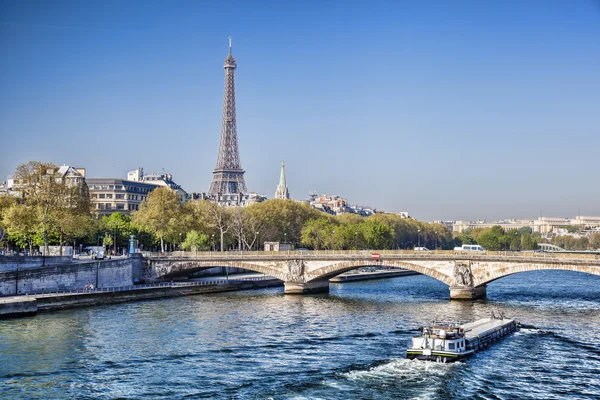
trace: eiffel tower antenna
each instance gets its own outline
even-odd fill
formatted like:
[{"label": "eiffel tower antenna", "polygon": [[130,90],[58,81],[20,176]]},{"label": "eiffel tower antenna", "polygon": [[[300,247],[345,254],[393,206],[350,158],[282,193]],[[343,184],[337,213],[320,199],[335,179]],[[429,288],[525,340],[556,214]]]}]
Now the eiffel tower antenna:
[{"label": "eiffel tower antenna", "polygon": [[224,97],[220,143],[216,166],[213,172],[213,178],[208,195],[212,198],[220,202],[230,199],[234,201],[234,195],[238,198],[237,203],[241,200],[238,196],[247,192],[244,176],[245,171],[242,168],[239,154],[236,115],[235,84],[235,77],[236,61],[232,54],[231,36],[229,39],[229,52],[224,64],[225,74]]}]

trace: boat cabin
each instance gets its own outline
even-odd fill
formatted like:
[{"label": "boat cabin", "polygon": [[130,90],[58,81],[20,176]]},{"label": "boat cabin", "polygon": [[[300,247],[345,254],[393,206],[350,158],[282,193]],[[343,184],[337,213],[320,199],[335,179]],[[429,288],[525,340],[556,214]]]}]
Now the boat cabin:
[{"label": "boat cabin", "polygon": [[464,329],[458,326],[448,325],[436,325],[431,327],[423,328],[423,334],[424,335],[412,338],[412,349],[428,349],[441,351],[458,352],[464,352],[466,349],[466,341],[464,335]]}]

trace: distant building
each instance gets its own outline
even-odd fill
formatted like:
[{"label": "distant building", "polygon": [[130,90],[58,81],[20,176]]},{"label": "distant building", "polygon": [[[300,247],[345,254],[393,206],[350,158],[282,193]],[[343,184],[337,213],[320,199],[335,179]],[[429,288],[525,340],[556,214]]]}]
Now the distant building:
[{"label": "distant building", "polygon": [[280,178],[279,183],[276,190],[274,198],[277,199],[290,199],[290,197],[288,189],[286,182],[285,172],[284,165],[284,161],[282,161],[281,165]]},{"label": "distant building", "polygon": [[322,195],[318,195],[311,193],[309,202],[311,206],[322,211],[335,215],[338,215],[346,213],[351,212],[346,199],[339,196],[330,196],[326,194]]},{"label": "distant building", "polygon": [[87,183],[93,208],[98,212],[99,216],[109,215],[115,212],[119,212],[125,215],[130,215],[132,211],[139,210],[140,204],[147,199],[150,192],[159,186],[142,182],[122,179],[106,178],[88,178]]},{"label": "distant building", "polygon": [[[51,177],[58,183],[64,183],[66,186],[71,187],[77,186],[87,191],[86,182],[86,170],[83,168],[77,168],[65,165],[63,165],[57,169],[49,168],[41,175],[45,177]],[[0,193],[7,193],[21,198],[25,196],[20,190],[25,183],[11,177],[7,180],[6,184],[0,185]]]},{"label": "distant building", "polygon": [[435,224],[439,224],[443,225],[449,229],[452,230],[454,229],[454,225],[456,222],[457,221],[443,220],[436,220],[432,222]]},{"label": "distant building", "polygon": [[500,226],[506,230],[527,228],[534,232],[538,232],[544,234],[555,232],[570,225],[575,227],[580,230],[591,229],[600,227],[600,217],[582,216],[578,216],[573,218],[539,217],[536,219],[526,219],[524,220],[512,219],[489,222],[480,219],[476,222],[468,221],[456,221],[453,226],[453,230],[457,232],[464,232],[469,229],[482,228],[490,228],[494,226]]},{"label": "distant building", "polygon": [[175,183],[173,180],[172,174],[159,174],[153,173],[149,175],[145,175],[142,168],[137,168],[136,170],[128,172],[127,177],[127,181],[132,181],[141,182],[157,186],[163,186],[168,187],[175,192],[179,200],[184,203],[188,201],[189,199],[187,192],[183,190],[181,186]]}]

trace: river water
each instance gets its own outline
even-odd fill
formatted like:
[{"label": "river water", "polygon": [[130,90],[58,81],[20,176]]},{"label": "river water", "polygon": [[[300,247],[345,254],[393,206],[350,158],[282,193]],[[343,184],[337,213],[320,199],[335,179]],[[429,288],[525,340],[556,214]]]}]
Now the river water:
[{"label": "river water", "polygon": [[[562,271],[539,271],[509,276],[488,285],[488,300],[471,302],[449,301],[447,286],[425,276],[419,276],[331,285],[329,295],[301,296],[284,296],[282,288],[182,297],[58,311],[25,318],[0,321],[0,398],[62,398],[137,399],[141,398],[302,399],[472,399],[565,399],[600,398],[600,277]],[[404,351],[420,325],[439,319],[468,320],[486,316],[493,307],[522,322],[523,329],[464,362],[453,364],[440,364],[404,359]]]}]

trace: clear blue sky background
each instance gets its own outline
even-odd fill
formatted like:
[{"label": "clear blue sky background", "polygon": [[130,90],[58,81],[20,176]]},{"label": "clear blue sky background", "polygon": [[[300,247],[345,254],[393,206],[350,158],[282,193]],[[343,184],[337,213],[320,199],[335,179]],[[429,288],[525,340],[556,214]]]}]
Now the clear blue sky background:
[{"label": "clear blue sky background", "polygon": [[554,216],[600,215],[600,3],[592,0],[474,1],[1,1],[0,9],[0,175],[11,175],[18,164],[34,159],[86,167],[89,177],[125,177],[127,171],[142,165],[147,172],[166,170],[188,191],[207,191],[216,161],[220,130],[223,92],[223,61],[227,53],[227,37],[233,36],[233,52],[239,63],[236,73],[239,140],[248,189],[272,196],[278,182],[280,161],[285,158],[289,188],[294,199],[305,199],[310,190],[344,196],[351,202],[393,211],[405,211],[425,220]]}]

